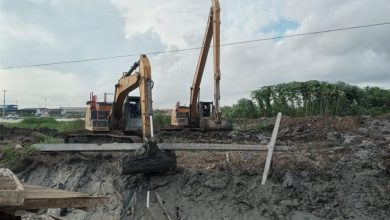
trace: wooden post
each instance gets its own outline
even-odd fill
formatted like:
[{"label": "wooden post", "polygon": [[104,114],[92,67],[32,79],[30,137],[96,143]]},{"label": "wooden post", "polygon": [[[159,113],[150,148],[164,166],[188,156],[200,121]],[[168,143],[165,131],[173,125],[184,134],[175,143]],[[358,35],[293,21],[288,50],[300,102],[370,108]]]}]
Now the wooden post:
[{"label": "wooden post", "polygon": [[262,185],[265,185],[266,179],[267,181],[268,174],[270,167],[273,153],[275,145],[279,127],[280,122],[282,114],[279,112],[277,115],[277,116],[271,139],[269,144],[268,147],[268,152],[265,165],[262,181]]}]

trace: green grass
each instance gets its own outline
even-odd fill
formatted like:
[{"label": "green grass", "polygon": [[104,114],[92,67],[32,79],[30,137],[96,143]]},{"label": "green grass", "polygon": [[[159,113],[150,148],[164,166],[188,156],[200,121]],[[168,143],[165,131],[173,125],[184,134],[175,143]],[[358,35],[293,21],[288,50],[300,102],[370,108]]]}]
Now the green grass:
[{"label": "green grass", "polygon": [[11,166],[17,165],[27,158],[31,157],[32,156],[37,155],[38,151],[37,149],[31,146],[27,146],[19,149],[12,148],[14,147],[6,146],[8,147],[1,148],[2,158],[1,157],[1,162],[6,163],[4,164],[13,165]]},{"label": "green grass", "polygon": [[39,132],[33,132],[32,135],[32,137],[35,137],[33,138],[39,141],[39,143],[54,144],[59,143],[63,143],[63,139],[59,138],[57,138],[47,135],[43,134]]},{"label": "green grass", "polygon": [[26,118],[21,121],[22,122],[14,123],[4,123],[5,126],[8,127],[12,128],[13,127],[30,129],[47,128],[56,130],[60,132],[70,132],[75,131],[84,130],[84,121],[80,120],[70,121],[57,121],[53,118],[48,117],[46,118]]}]

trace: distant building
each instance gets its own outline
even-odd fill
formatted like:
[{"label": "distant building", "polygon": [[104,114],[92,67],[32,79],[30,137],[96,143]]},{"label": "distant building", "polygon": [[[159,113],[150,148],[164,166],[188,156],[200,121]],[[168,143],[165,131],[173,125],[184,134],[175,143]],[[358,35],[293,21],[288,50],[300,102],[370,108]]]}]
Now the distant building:
[{"label": "distant building", "polygon": [[44,115],[51,116],[75,116],[84,117],[86,111],[86,107],[62,107],[58,108],[27,108],[19,109],[13,112],[18,112],[19,115],[25,115],[40,116]]},{"label": "distant building", "polygon": [[37,108],[25,108],[21,109],[18,109],[18,114],[21,116],[34,116],[35,113],[37,113]]},{"label": "distant building", "polygon": [[[17,111],[18,109],[18,105],[5,105],[5,111]],[[0,105],[0,110],[3,111],[4,105]]]},{"label": "distant building", "polygon": [[4,110],[4,112],[6,115],[11,114],[16,114],[18,111],[18,105],[5,105],[5,107],[2,105],[0,105],[0,116],[3,112],[3,108]]},{"label": "distant building", "polygon": [[86,111],[86,107],[62,107],[61,110],[61,114],[64,115],[80,115],[84,116]]}]

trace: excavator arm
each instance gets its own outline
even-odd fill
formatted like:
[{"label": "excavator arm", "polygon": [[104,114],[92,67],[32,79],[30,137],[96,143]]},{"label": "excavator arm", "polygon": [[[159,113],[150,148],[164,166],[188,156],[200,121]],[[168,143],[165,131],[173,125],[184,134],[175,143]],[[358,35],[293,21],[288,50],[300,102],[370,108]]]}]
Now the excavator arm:
[{"label": "excavator arm", "polygon": [[[123,74],[123,75],[115,86],[115,92],[114,99],[111,110],[109,119],[110,119],[109,125],[112,130],[119,129],[123,129],[125,120],[123,116],[123,108],[124,102],[129,93],[137,88],[140,90],[140,95],[141,115],[143,126],[143,134],[144,138],[151,138],[150,117],[153,113],[152,102],[152,92],[153,82],[151,78],[151,68],[150,63],[146,55],[141,55],[139,61],[135,63],[128,72]],[[135,71],[139,66],[139,72]],[[132,74],[134,72],[136,73]]]},{"label": "excavator arm", "polygon": [[221,116],[219,103],[220,101],[220,78],[221,74],[220,69],[220,7],[219,0],[212,0],[212,6],[209,15],[206,29],[197,65],[191,89],[190,106],[190,122],[194,123],[199,120],[198,109],[198,105],[199,93],[200,85],[204,70],[207,59],[212,38],[213,40],[213,54],[214,84],[214,99],[215,113],[214,117],[217,122],[219,122]]},{"label": "excavator arm", "polygon": [[219,123],[221,119],[220,104],[220,80],[221,76],[220,65],[220,15],[220,7],[219,0],[212,0],[213,20],[213,60],[214,66],[213,64],[214,76],[214,98],[215,114],[216,112],[215,118],[217,122],[218,123]]}]

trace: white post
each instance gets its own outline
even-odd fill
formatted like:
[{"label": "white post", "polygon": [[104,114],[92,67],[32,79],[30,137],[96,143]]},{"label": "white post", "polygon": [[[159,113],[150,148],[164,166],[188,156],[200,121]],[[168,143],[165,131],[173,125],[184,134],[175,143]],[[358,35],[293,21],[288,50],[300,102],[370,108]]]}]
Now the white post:
[{"label": "white post", "polygon": [[146,200],[147,198],[146,203],[146,208],[149,209],[149,202],[150,192],[148,189],[147,193],[147,197]]},{"label": "white post", "polygon": [[151,133],[151,138],[154,138],[154,134],[153,121],[153,117],[154,116],[150,115],[150,119]]},{"label": "white post", "polygon": [[150,219],[150,209],[149,211],[150,203],[149,205],[150,199],[149,200],[150,195],[150,191],[148,189],[147,193],[146,202],[145,219],[148,220]]},{"label": "white post", "polygon": [[280,111],[277,115],[277,116],[271,139],[271,140],[268,147],[268,152],[265,165],[264,172],[263,171],[262,185],[265,185],[266,179],[267,181],[268,173],[270,168],[272,157],[277,136],[280,122],[281,118],[281,114]]}]

